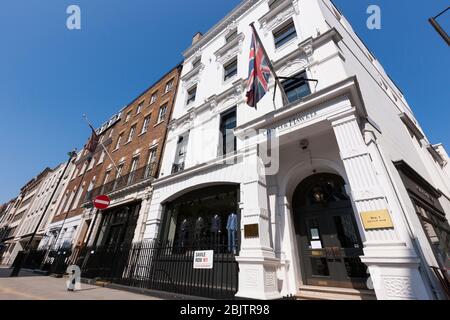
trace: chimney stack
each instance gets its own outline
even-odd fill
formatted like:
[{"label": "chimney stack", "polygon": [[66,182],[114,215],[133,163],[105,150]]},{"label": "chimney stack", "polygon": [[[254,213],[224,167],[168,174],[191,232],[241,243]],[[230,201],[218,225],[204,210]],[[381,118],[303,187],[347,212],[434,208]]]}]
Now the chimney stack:
[{"label": "chimney stack", "polygon": [[201,32],[197,32],[194,36],[192,40],[192,45],[194,45],[199,41],[202,39],[203,35]]}]

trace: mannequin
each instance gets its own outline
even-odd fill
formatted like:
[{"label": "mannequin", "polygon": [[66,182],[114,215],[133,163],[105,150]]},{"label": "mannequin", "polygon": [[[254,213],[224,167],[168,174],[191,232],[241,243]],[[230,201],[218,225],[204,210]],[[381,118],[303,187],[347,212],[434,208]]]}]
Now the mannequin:
[{"label": "mannequin", "polygon": [[215,214],[211,219],[211,227],[210,231],[211,233],[211,242],[214,244],[218,244],[219,242],[219,237],[221,233],[221,227],[222,229],[221,222],[221,217],[217,214]]},{"label": "mannequin", "polygon": [[189,236],[189,231],[190,227],[189,222],[187,219],[188,218],[184,218],[181,223],[180,227],[179,236],[179,242],[181,247],[185,247],[187,244]]},{"label": "mannequin", "polygon": [[205,226],[205,222],[203,217],[201,216],[199,216],[196,221],[195,224],[195,236],[196,244],[197,246],[201,245],[203,238]]},{"label": "mannequin", "polygon": [[228,251],[233,253],[236,254],[236,244],[237,228],[238,230],[237,223],[237,216],[233,211],[228,217],[227,223],[227,227],[226,228],[228,232]]}]

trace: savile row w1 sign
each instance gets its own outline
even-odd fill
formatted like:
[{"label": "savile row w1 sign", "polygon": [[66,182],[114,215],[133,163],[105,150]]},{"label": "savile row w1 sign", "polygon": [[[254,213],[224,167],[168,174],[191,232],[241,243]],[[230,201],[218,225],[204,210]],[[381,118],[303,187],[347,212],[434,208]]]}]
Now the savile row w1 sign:
[{"label": "savile row w1 sign", "polygon": [[196,269],[213,269],[213,264],[214,252],[213,250],[210,250],[206,251],[195,251],[194,254],[194,263],[193,268]]}]

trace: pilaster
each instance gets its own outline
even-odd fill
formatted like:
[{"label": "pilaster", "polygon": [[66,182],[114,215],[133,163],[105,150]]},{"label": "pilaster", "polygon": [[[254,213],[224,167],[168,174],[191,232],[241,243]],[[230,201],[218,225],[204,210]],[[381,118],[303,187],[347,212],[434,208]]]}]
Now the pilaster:
[{"label": "pilaster", "polygon": [[[236,296],[240,297],[267,300],[281,298],[281,295],[278,289],[277,272],[279,265],[279,260],[275,255],[271,242],[271,224],[268,206],[267,188],[265,179],[264,166],[258,156],[256,146],[251,146],[244,155],[244,174],[243,181],[241,185],[242,201],[241,234],[241,243],[240,254],[236,259],[239,264],[239,289]],[[250,225],[258,225],[258,235],[249,236],[245,234],[245,226]]]},{"label": "pilaster", "polygon": [[[333,128],[340,151],[340,155],[346,171],[351,192],[351,196],[357,213],[356,219],[364,242],[364,255],[360,258],[368,267],[375,292],[378,299],[430,299],[419,271],[419,261],[415,253],[408,244],[408,240],[400,236],[404,231],[405,226],[398,219],[392,219],[394,207],[389,205],[384,191],[377,175],[369,150],[364,141],[354,109],[329,119]],[[379,212],[381,211],[388,212],[392,224],[384,228],[366,228],[361,217],[368,212]]]}]

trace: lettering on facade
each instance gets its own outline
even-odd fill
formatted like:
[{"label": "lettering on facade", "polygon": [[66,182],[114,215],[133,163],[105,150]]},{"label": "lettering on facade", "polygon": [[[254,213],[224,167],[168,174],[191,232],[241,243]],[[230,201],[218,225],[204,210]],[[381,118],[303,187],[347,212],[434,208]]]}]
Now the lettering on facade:
[{"label": "lettering on facade", "polygon": [[383,210],[363,212],[362,211],[361,216],[362,220],[365,230],[382,229],[391,229],[394,227],[389,213],[388,210],[385,209]]},{"label": "lettering on facade", "polygon": [[299,114],[276,126],[271,128],[268,128],[266,132],[265,133],[266,136],[269,136],[287,129],[295,127],[300,125],[316,117],[317,116],[317,112],[316,111],[305,114]]}]

